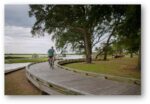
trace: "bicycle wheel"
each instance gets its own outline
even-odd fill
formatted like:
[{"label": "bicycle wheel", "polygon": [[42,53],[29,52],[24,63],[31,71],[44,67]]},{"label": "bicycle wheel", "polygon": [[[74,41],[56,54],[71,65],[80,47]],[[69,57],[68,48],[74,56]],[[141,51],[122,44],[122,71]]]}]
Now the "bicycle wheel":
[{"label": "bicycle wheel", "polygon": [[50,68],[52,68],[52,63],[50,59],[49,60],[48,59]]},{"label": "bicycle wheel", "polygon": [[55,61],[51,60],[51,66],[53,70],[54,68],[54,62]]}]

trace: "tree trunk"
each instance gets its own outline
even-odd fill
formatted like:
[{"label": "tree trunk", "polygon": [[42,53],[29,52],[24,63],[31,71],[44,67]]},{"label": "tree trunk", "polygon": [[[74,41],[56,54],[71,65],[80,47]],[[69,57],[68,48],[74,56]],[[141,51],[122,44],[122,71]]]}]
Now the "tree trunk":
[{"label": "tree trunk", "polygon": [[92,46],[91,41],[91,34],[87,32],[85,32],[84,37],[85,46],[84,44],[85,48],[86,56],[86,61],[87,63],[91,63],[92,61],[92,56],[91,58],[92,53],[92,49],[91,44]]},{"label": "tree trunk", "polygon": [[122,49],[119,49],[119,54],[122,55],[123,51]]},{"label": "tree trunk", "polygon": [[95,59],[98,59],[98,56],[102,54],[103,52],[101,49],[100,52],[96,55]]},{"label": "tree trunk", "polygon": [[140,46],[138,59],[138,69],[141,70],[141,46]]},{"label": "tree trunk", "polygon": [[110,33],[110,37],[109,35],[108,39],[106,43],[106,46],[104,48],[104,59],[102,60],[107,60],[107,56],[108,50],[109,42],[113,34],[113,31],[111,35]]},{"label": "tree trunk", "polygon": [[106,62],[107,58],[107,45],[104,49],[104,56],[103,60],[105,60]]},{"label": "tree trunk", "polygon": [[133,52],[130,52],[130,58],[133,58]]},{"label": "tree trunk", "polygon": [[92,56],[91,58],[92,52],[92,47],[91,34],[92,33],[88,32],[88,30],[84,28],[77,27],[74,29],[82,33],[84,37],[84,47],[86,56],[86,60],[84,60],[88,63],[91,63],[92,61]]}]

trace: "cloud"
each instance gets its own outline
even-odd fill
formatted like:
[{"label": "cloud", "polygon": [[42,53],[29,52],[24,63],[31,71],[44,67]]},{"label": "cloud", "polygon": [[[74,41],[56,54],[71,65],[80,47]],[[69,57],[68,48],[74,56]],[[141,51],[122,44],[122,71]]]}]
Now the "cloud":
[{"label": "cloud", "polygon": [[18,26],[25,27],[29,27],[33,26],[34,22],[35,22],[35,18],[34,17],[30,18],[28,14],[29,8],[29,6],[24,4],[25,5],[5,5],[5,25],[8,26],[8,25],[11,26]]},{"label": "cloud", "polygon": [[[26,4],[20,5],[7,5],[9,4],[5,5],[5,53],[46,53],[48,49],[52,46],[54,46],[54,42],[51,41],[51,37],[47,35],[43,37],[37,38],[39,37],[34,37],[33,39],[31,32],[30,34],[31,28],[35,22],[35,18],[34,17],[30,18],[28,14],[29,9],[29,5],[24,5]],[[70,47],[67,47],[67,51],[70,53],[72,53],[72,51]]]},{"label": "cloud", "polygon": [[32,37],[32,34],[30,32],[31,28],[22,27],[14,26],[5,26],[5,53],[47,53],[47,50],[52,46],[54,46],[54,42],[51,40],[51,36],[46,34],[44,37]]},{"label": "cloud", "polygon": [[30,32],[33,25],[35,21],[35,19],[34,17],[30,18],[28,14],[29,8],[29,6],[27,5],[5,5],[5,53],[47,53],[47,50],[52,46],[54,46],[54,42],[51,41],[51,37],[47,35],[46,35],[43,37],[37,38],[39,37],[32,37],[32,34]]}]

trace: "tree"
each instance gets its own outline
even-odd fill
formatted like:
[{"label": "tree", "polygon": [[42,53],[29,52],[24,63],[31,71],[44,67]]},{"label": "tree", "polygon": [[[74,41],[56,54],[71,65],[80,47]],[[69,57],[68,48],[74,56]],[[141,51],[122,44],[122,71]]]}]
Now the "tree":
[{"label": "tree", "polygon": [[[68,46],[69,45],[74,49],[84,49],[86,56],[86,61],[87,63],[91,63],[92,59],[91,57],[92,51],[93,46],[98,43],[100,43],[102,37],[106,36],[105,46],[103,47],[104,55],[104,60],[108,59],[107,58],[108,50],[109,45],[115,40],[118,39],[121,41],[118,43],[124,44],[129,51],[134,52],[138,51],[139,50],[140,36],[140,24],[141,26],[140,19],[140,6],[138,5],[84,5],[30,5],[30,9],[29,14],[30,16],[34,16],[36,17],[36,21],[32,29],[32,34],[36,35],[37,34],[43,35],[44,32],[48,32],[49,34],[53,34],[53,39],[56,40],[56,47],[62,49]],[[105,35],[108,34],[110,35]]]},{"label": "tree", "polygon": [[125,44],[128,49],[128,50],[131,54],[131,58],[132,57],[132,53],[138,51],[139,51],[140,47],[141,40],[140,42],[141,36],[141,6],[139,5],[130,5],[132,6],[128,6],[126,9],[125,14],[126,17],[122,24],[120,25],[118,29],[119,29],[119,37],[121,41]]},{"label": "tree", "polygon": [[126,8],[125,4],[124,6],[122,5],[116,5],[111,7],[112,9],[111,18],[110,16],[111,21],[105,21],[105,24],[107,24],[106,27],[108,27],[106,32],[104,32],[109,34],[106,40],[105,44],[103,48],[104,56],[103,60],[107,60],[107,56],[109,48],[109,47],[113,42],[114,40],[115,42],[116,36],[117,32],[118,34],[117,28],[122,22],[124,19],[124,8]]},{"label": "tree", "polygon": [[116,45],[117,44],[118,44],[117,47],[121,46],[120,47],[120,52],[122,51],[121,47],[128,51],[131,55],[132,58],[134,52],[137,52],[140,48],[140,41],[141,19],[141,10],[140,5],[114,5],[116,6],[112,6],[112,10],[111,21],[113,22],[108,23],[107,27],[111,27],[107,30],[110,30],[109,36],[107,38],[105,44],[101,50],[98,54],[99,55],[103,53],[104,53],[104,60],[108,59],[107,58],[108,49],[107,47],[113,43],[115,43],[112,41],[117,41]]},{"label": "tree", "polygon": [[[69,33],[73,34],[78,33],[76,36],[80,34],[83,39],[84,40],[80,39],[84,44],[83,46],[85,51],[86,57],[86,61],[87,63],[91,63],[92,59],[91,56],[92,52],[92,48],[93,34],[94,32],[98,31],[101,26],[101,23],[106,20],[110,20],[109,19],[111,15],[111,6],[105,5],[30,5],[30,10],[29,12],[30,16],[35,16],[36,18],[36,22],[33,27],[32,30],[32,34],[42,34],[42,36],[44,31],[48,32],[49,34],[54,33],[52,34],[57,35],[56,40],[59,40],[62,34],[64,35],[68,34],[67,37],[67,41],[70,36],[71,35],[67,33]],[[76,41],[72,42],[75,43],[75,42]]]},{"label": "tree", "polygon": [[53,40],[57,41],[55,43],[57,49],[62,50],[65,48],[67,48],[69,45],[71,47],[73,51],[74,51],[78,50],[76,51],[81,50],[84,48],[84,38],[81,33],[68,31],[67,32],[58,34],[52,36],[52,40]]}]

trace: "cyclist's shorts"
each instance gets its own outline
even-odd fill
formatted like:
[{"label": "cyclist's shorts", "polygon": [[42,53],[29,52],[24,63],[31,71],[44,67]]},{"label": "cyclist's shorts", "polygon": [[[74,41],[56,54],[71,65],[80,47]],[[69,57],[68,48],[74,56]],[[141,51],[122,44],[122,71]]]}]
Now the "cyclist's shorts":
[{"label": "cyclist's shorts", "polygon": [[53,58],[53,56],[49,56],[49,58]]}]

